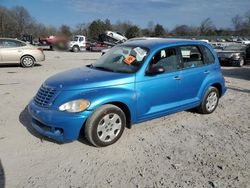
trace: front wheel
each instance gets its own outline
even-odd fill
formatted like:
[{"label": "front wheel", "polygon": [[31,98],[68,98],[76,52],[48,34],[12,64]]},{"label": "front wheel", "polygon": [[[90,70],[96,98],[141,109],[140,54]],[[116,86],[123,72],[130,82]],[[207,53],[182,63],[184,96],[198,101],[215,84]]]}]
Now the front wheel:
[{"label": "front wheel", "polygon": [[213,87],[209,87],[209,88],[206,93],[202,101],[202,102],[198,108],[198,111],[203,114],[209,114],[213,112],[216,108],[218,104],[219,100],[219,93],[217,88]]},{"label": "front wheel", "polygon": [[244,64],[244,60],[245,59],[241,58],[238,63],[237,65],[240,67],[242,67]]},{"label": "front wheel", "polygon": [[80,50],[78,46],[73,46],[73,50],[72,48],[73,52],[79,52]]},{"label": "front wheel", "polygon": [[102,106],[94,111],[94,112],[88,119],[85,125],[85,135],[89,142],[93,144],[94,146],[101,147],[110,145],[116,142],[121,136],[124,130],[126,123],[126,118],[124,113],[121,109],[114,105],[108,104]]}]

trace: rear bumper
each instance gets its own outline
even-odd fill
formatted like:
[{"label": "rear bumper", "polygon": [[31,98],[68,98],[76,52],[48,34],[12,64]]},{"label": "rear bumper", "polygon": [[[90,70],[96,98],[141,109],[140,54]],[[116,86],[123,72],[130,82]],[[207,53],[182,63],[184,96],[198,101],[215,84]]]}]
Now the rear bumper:
[{"label": "rear bumper", "polygon": [[28,108],[30,115],[31,113],[32,119],[32,126],[36,131],[42,135],[57,141],[61,143],[70,142],[75,140],[79,138],[80,131],[86,120],[92,112],[93,111],[85,111],[81,113],[70,113],[53,110],[42,108],[36,105],[33,101],[33,100],[29,103]]},{"label": "rear bumper", "polygon": [[45,55],[42,51],[41,53],[35,56],[36,63],[37,62],[45,61]]}]

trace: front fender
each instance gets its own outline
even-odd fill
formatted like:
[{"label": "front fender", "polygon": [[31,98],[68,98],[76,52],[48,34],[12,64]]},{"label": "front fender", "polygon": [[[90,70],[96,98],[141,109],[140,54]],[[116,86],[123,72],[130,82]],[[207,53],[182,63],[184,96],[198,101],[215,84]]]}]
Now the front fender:
[{"label": "front fender", "polygon": [[122,103],[127,106],[130,112],[131,116],[131,121],[134,122],[135,122],[136,118],[136,95],[134,91],[134,83],[130,84],[126,84],[126,87],[115,87],[101,88],[92,93],[92,94],[89,98],[91,104],[88,109],[89,110],[94,110],[99,107],[103,105],[108,103],[112,103],[117,102]]},{"label": "front fender", "polygon": [[131,121],[135,123],[136,117],[136,95],[134,91],[134,83],[129,83],[131,84],[126,84],[113,86],[97,88],[94,89],[80,90],[62,91],[56,100],[53,106],[58,109],[60,105],[61,105],[66,102],[73,100],[80,99],[85,99],[90,101],[90,105],[87,110],[92,111],[101,106],[108,103],[120,102],[127,106],[130,112],[131,116]]}]

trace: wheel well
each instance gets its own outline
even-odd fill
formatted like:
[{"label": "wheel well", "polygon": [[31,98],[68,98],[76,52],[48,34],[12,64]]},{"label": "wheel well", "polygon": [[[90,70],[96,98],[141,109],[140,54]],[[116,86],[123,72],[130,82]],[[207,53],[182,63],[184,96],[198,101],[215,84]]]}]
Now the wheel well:
[{"label": "wheel well", "polygon": [[26,56],[32,57],[31,58],[35,61],[37,60],[31,55],[26,55],[28,54],[24,55],[20,58],[20,63],[22,59],[22,58]]},{"label": "wheel well", "polygon": [[123,103],[119,102],[112,102],[107,104],[112,104],[120,108],[120,110],[121,108],[124,113],[125,113],[126,119],[126,125],[127,123],[126,127],[128,128],[131,128],[132,124],[131,126],[131,116],[130,111],[127,105]]},{"label": "wheel well", "polygon": [[221,97],[222,92],[222,88],[221,84],[217,83],[214,84],[210,86],[212,86],[218,89],[219,93],[219,97]]}]

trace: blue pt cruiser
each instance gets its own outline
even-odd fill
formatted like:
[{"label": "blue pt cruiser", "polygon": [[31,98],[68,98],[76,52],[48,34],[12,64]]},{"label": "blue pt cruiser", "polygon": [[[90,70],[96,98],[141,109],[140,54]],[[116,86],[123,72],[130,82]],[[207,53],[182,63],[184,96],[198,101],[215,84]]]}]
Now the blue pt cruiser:
[{"label": "blue pt cruiser", "polygon": [[28,106],[32,119],[32,125],[34,129],[44,136],[51,138],[59,142],[67,142],[75,140],[79,137],[81,130],[85,131],[85,135],[89,142],[96,146],[105,146],[115,143],[121,136],[125,127],[129,127],[133,124],[146,121],[180,111],[196,108],[198,112],[205,114],[210,114],[216,109],[219,99],[226,91],[225,83],[217,56],[209,44],[200,41],[169,39],[137,39],[114,47],[92,64],[57,74],[51,77],[44,82],[35,96]]}]

